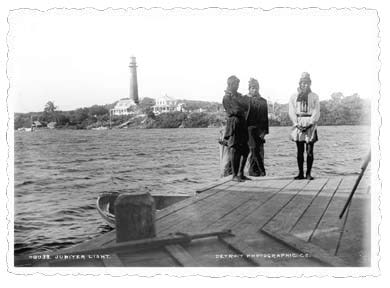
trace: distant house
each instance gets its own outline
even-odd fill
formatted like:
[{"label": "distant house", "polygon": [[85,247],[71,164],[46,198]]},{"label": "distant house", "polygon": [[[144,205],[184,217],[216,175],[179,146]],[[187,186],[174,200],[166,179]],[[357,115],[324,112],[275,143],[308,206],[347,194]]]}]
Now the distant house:
[{"label": "distant house", "polygon": [[114,108],[110,110],[111,114],[115,116],[127,115],[134,114],[135,112],[135,108],[137,107],[134,101],[130,98],[123,98],[117,102]]},{"label": "distant house", "polygon": [[178,111],[185,112],[184,103],[180,103],[175,99],[166,95],[163,96],[155,99],[156,104],[152,107],[153,109],[153,113],[157,115],[162,113]]},{"label": "distant house", "polygon": [[37,128],[39,128],[43,126],[41,122],[36,120],[37,121],[33,121],[32,123],[32,127]]},{"label": "distant house", "polygon": [[47,124],[47,127],[50,129],[54,129],[56,127],[57,123],[55,122],[51,122]]},{"label": "distant house", "polygon": [[277,114],[275,108],[275,104],[277,103],[268,100],[268,118],[274,120],[280,120],[280,116],[278,115]]},{"label": "distant house", "polygon": [[187,112],[187,109],[185,107],[185,103],[178,103],[176,107],[176,110],[182,112]]},{"label": "distant house", "polygon": [[201,113],[206,111],[206,110],[202,108],[197,108],[199,109],[196,109],[192,112],[196,112]]}]

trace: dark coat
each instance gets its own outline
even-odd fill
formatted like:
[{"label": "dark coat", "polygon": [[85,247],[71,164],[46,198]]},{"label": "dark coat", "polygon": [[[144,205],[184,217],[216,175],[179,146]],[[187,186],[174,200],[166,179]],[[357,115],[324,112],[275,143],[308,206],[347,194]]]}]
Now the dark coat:
[{"label": "dark coat", "polygon": [[269,134],[268,106],[266,99],[259,95],[255,96],[249,97],[249,108],[246,116],[246,120],[248,128],[249,137],[249,141],[248,143],[250,147],[254,147],[260,143],[261,139],[258,138],[261,133]]},{"label": "dark coat", "polygon": [[243,96],[239,93],[234,93],[230,91],[225,91],[222,103],[227,115],[227,121],[225,134],[225,138],[228,142],[229,147],[246,145],[248,140],[248,134],[246,122],[246,113],[249,107],[249,97]]},{"label": "dark coat", "polygon": [[248,126],[255,126],[260,129],[261,132],[265,132],[265,134],[269,134],[268,108],[267,100],[262,97],[260,95],[258,96],[248,97],[249,99],[249,107],[248,112],[246,117]]}]

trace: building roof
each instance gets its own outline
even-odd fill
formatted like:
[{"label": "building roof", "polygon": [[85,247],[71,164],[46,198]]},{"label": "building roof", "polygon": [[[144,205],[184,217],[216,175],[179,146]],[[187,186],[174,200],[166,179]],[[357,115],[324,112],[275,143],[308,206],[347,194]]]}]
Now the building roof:
[{"label": "building roof", "polygon": [[52,128],[54,128],[55,127],[57,123],[55,122],[51,122],[47,124],[47,127]]},{"label": "building roof", "polygon": [[177,100],[171,97],[166,94],[163,96],[157,97],[156,100],[159,99],[170,101],[175,101]]},{"label": "building roof", "polygon": [[136,106],[136,104],[133,99],[129,98],[122,98],[124,99],[120,99],[116,104],[114,108],[115,109],[124,109],[128,108],[132,106]]}]

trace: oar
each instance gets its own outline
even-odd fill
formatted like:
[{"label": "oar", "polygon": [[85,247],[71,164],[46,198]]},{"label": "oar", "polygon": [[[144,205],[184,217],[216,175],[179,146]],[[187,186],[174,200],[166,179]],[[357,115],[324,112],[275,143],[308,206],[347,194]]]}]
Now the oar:
[{"label": "oar", "polygon": [[370,151],[366,158],[361,167],[361,171],[350,194],[346,203],[340,215],[339,216],[340,220],[342,218],[346,210],[349,205],[356,190],[365,171],[368,165],[371,160],[371,151]]}]

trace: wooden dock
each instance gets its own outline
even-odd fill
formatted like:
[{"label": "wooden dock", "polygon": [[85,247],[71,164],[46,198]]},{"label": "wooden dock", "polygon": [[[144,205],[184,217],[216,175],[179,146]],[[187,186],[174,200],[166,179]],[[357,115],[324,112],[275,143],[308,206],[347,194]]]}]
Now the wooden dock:
[{"label": "wooden dock", "polygon": [[[15,261],[15,266],[47,266],[76,267],[80,266],[147,267],[165,267],[169,266],[204,267],[293,266],[330,266],[365,267],[370,266],[370,185],[369,178],[364,177],[357,190],[352,202],[343,218],[338,218],[357,176],[318,178],[312,181],[287,178],[262,177],[239,183],[230,181],[230,178],[225,178],[203,189],[198,190],[195,196],[174,204],[156,213],[156,224],[157,238],[141,245],[116,244],[115,230],[105,234],[100,237],[50,255],[50,260]],[[190,236],[208,232],[212,233],[229,229],[232,235],[221,234],[217,237],[208,237],[190,240]],[[179,241],[169,241],[170,237]],[[174,234],[178,232],[190,234]],[[140,249],[130,249],[136,247]]]}]

